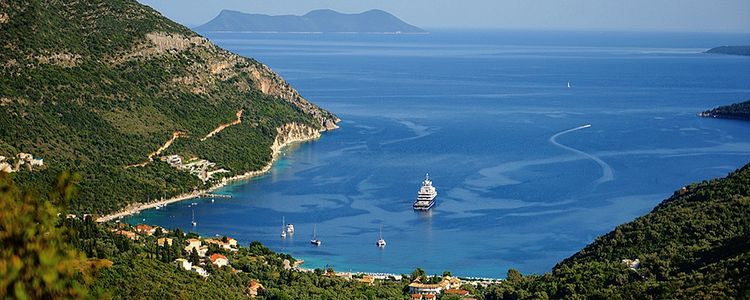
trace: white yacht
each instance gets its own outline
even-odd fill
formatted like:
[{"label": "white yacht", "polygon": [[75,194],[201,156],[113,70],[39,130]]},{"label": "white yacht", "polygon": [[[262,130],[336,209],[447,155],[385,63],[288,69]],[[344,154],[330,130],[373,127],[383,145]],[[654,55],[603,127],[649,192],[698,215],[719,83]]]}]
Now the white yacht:
[{"label": "white yacht", "polygon": [[425,178],[418,193],[418,196],[416,200],[413,205],[414,210],[422,211],[426,211],[432,208],[435,203],[435,199],[437,195],[436,189],[432,186],[432,182],[429,178],[429,174],[426,174]]},{"label": "white yacht", "polygon": [[313,237],[310,242],[311,242],[311,244],[318,246],[319,246],[323,243],[318,239],[317,240],[316,231],[316,225],[314,225],[313,236]]},{"label": "white yacht", "polygon": [[291,235],[292,234],[294,234],[295,228],[294,230],[294,225],[290,223],[288,224],[287,224],[286,228],[286,232]]},{"label": "white yacht", "polygon": [[285,238],[287,235],[287,233],[284,227],[284,217],[282,217],[282,225],[281,238]]},{"label": "white yacht", "polygon": [[386,241],[383,239],[382,234],[382,228],[381,226],[380,231],[379,238],[376,243],[377,246],[381,248],[384,248],[386,245]]}]

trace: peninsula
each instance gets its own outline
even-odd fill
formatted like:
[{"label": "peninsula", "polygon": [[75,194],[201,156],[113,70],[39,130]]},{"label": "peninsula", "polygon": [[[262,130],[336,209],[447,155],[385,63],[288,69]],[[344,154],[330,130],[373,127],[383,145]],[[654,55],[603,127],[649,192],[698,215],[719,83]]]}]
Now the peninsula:
[{"label": "peninsula", "polygon": [[719,107],[699,113],[699,116],[704,117],[716,118],[735,119],[750,121],[750,100],[747,101]]},{"label": "peninsula", "polygon": [[713,48],[706,51],[704,53],[719,54],[735,55],[746,56],[750,56],[750,45],[748,46],[722,46]]},{"label": "peninsula", "polygon": [[229,10],[223,10],[213,19],[207,23],[194,28],[197,32],[255,32],[278,33],[356,33],[379,34],[422,34],[427,32],[422,29],[407,23],[387,12],[380,10],[371,10],[355,14],[346,14],[327,9],[312,11],[302,16],[290,15],[278,15],[274,16],[261,14],[252,14]]}]

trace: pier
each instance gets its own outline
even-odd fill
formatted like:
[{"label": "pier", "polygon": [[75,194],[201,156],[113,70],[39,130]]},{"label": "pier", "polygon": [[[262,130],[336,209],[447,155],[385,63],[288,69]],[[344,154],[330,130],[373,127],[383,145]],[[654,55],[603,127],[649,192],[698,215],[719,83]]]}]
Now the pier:
[{"label": "pier", "polygon": [[222,194],[216,194],[204,193],[206,194],[201,194],[195,197],[200,198],[232,198],[232,195]]}]

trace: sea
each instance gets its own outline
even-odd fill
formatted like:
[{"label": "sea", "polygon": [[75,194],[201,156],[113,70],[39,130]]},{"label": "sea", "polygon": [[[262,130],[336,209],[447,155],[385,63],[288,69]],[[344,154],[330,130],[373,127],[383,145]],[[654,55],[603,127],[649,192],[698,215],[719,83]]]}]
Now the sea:
[{"label": "sea", "polygon": [[[131,224],[144,223],[192,231],[207,237],[228,235],[245,244],[258,240],[271,249],[305,260],[303,267],[359,272],[408,273],[419,267],[431,275],[449,271],[458,276],[502,278],[510,267],[524,273],[543,273],[605,233],[648,212],[685,185],[724,176],[750,161],[750,122],[697,117],[702,110],[750,99],[750,57],[704,54],[709,47],[750,43],[750,34],[527,31],[467,31],[435,30],[426,35],[202,33],[216,44],[241,55],[258,59],[280,74],[306,98],[341,117],[340,129],[324,133],[319,140],[287,147],[267,175],[231,184],[215,192],[232,198],[205,198],[181,202],[124,219]],[[427,172],[438,192],[436,205],[428,212],[415,212],[411,206]],[[295,234],[281,239],[282,221],[294,224]],[[379,249],[375,243],[381,233],[388,246]],[[321,246],[310,244],[314,226]],[[190,226],[193,211],[198,226]]]}]

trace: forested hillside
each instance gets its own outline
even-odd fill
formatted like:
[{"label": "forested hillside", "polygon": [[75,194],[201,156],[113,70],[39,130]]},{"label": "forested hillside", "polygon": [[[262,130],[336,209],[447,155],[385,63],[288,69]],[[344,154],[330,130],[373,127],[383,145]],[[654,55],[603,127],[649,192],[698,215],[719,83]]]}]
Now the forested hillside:
[{"label": "forested hillside", "polygon": [[746,120],[750,121],[750,100],[747,101],[719,107],[700,113],[700,116],[707,117],[723,118],[734,119]]},{"label": "forested hillside", "polygon": [[[225,51],[188,29],[165,18],[152,9],[133,0],[51,1],[0,1],[0,112],[4,117],[0,119],[0,172],[11,172],[21,186],[48,186],[62,170],[78,171],[83,177],[80,196],[70,207],[73,212],[106,214],[132,203],[167,197],[212,185],[223,178],[259,169],[271,160],[271,147],[280,126],[291,122],[319,130],[335,128],[336,117],[305,100],[281,78],[259,62]],[[193,163],[180,170],[161,159],[169,155],[179,155],[184,164]]]},{"label": "forested hillside", "polygon": [[[528,299],[538,297],[562,298],[631,299],[750,299],[750,164],[724,178],[690,185],[680,190],[657,206],[653,211],[602,236],[579,252],[561,262],[549,273],[539,276],[520,276],[515,272],[509,272],[508,281],[487,291],[486,299]],[[638,259],[638,264],[623,262]]]}]

